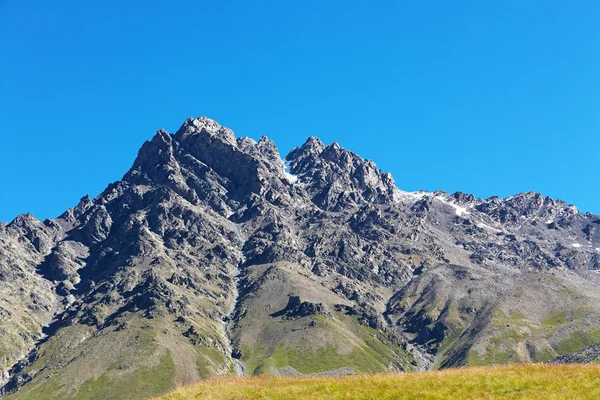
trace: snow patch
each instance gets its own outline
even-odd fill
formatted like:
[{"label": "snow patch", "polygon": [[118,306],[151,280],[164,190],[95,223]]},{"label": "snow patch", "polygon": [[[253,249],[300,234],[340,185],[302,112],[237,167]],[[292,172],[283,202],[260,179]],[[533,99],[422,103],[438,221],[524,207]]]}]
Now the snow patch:
[{"label": "snow patch", "polygon": [[436,196],[436,200],[437,199],[443,203],[450,206],[455,209],[455,212],[457,216],[462,217],[464,213],[465,214],[468,215],[469,213],[466,207],[463,207],[453,203],[449,201],[445,198],[442,196]]},{"label": "snow patch", "polygon": [[407,192],[400,190],[398,190],[394,192],[394,196],[393,198],[396,203],[398,203],[402,201],[411,201],[415,202],[421,199],[430,193],[423,191],[411,192]]},{"label": "snow patch", "polygon": [[497,229],[483,223],[480,222],[476,224],[477,227],[489,230],[497,233],[502,231],[498,229]]},{"label": "snow patch", "polygon": [[284,171],[284,175],[285,177],[288,181],[289,182],[293,184],[297,182],[298,178],[298,176],[290,173],[290,161],[285,160],[281,160],[283,161]]},{"label": "snow patch", "polygon": [[429,193],[425,191],[418,191],[416,192],[403,192],[401,193],[407,196],[416,200],[419,200],[426,196]]}]

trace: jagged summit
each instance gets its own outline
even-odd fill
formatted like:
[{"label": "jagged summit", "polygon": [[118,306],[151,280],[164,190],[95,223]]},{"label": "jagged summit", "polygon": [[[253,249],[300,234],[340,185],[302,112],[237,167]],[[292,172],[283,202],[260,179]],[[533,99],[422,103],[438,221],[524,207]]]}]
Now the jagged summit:
[{"label": "jagged summit", "polygon": [[296,147],[293,149],[291,151],[286,157],[287,160],[292,160],[297,158],[301,156],[304,156],[310,153],[320,154],[326,146],[323,143],[318,137],[310,136],[306,141],[300,148]]},{"label": "jagged summit", "polygon": [[372,161],[363,159],[356,154],[342,148],[336,143],[326,146],[317,137],[311,137],[299,148],[295,148],[286,156],[284,165],[275,143],[264,136],[257,142],[248,138],[236,138],[232,131],[205,117],[195,119],[189,118],[174,135],[160,129],[151,141],[144,144],[132,168],[122,180],[138,183],[155,181],[174,187],[192,201],[209,195],[204,189],[201,194],[190,186],[188,175],[198,175],[188,163],[192,160],[205,171],[214,171],[218,176],[228,181],[219,183],[229,192],[236,191],[236,200],[251,193],[260,194],[266,193],[275,183],[265,178],[275,176],[288,182],[300,182],[303,190],[308,191],[323,209],[334,209],[343,203],[356,202],[357,198],[354,194],[345,195],[343,187],[347,186],[357,190],[357,195],[368,201],[378,203],[393,201],[398,192],[391,174],[380,172]]},{"label": "jagged summit", "polygon": [[176,140],[180,142],[184,141],[189,136],[205,133],[211,136],[222,140],[235,146],[236,142],[234,133],[228,128],[222,126],[215,121],[207,117],[201,116],[197,118],[188,118],[180,128],[175,135]]},{"label": "jagged summit", "polygon": [[390,173],[384,173],[378,169],[372,160],[364,160],[358,155],[343,148],[336,142],[326,146],[318,139],[311,136],[300,148],[293,149],[285,158],[289,163],[291,173],[300,177],[300,181],[305,184],[315,203],[323,209],[335,210],[349,204],[354,204],[358,201],[366,201],[374,203],[389,203],[394,201],[399,192]]},{"label": "jagged summit", "polygon": [[[596,294],[600,288],[600,216],[579,213],[575,207],[531,192],[505,198],[479,199],[463,193],[399,191],[391,175],[335,143],[326,145],[314,136],[282,158],[273,140],[237,138],[231,130],[206,117],[187,119],[175,134],[160,130],[142,145],[131,169],[94,199],[87,196],[56,219],[41,221],[28,214],[0,226],[0,365],[2,392],[9,398],[74,398],[101,388],[127,397],[150,396],[209,376],[235,374],[293,374],[397,371],[512,362],[538,362],[573,353],[568,359],[594,358],[598,351],[580,351],[600,341],[600,301]],[[129,391],[135,381],[136,394]]]}]

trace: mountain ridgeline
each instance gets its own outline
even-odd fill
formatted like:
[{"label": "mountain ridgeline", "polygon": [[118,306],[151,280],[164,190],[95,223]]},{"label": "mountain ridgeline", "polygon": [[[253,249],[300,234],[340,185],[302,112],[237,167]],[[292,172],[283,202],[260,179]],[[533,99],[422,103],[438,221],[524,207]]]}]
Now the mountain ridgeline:
[{"label": "mountain ridgeline", "polygon": [[145,398],[210,376],[268,374],[343,374],[384,371],[410,371],[473,365],[598,359],[600,338],[600,218],[534,192],[504,198],[479,199],[464,193],[399,191],[391,175],[335,143],[327,146],[313,136],[283,159],[270,139],[236,138],[232,131],[205,117],[187,119],[174,135],[160,129],[151,141],[144,143],[131,169],[94,199],[87,197],[56,219],[40,221],[28,213],[0,226],[0,384],[6,399],[74,399]]}]

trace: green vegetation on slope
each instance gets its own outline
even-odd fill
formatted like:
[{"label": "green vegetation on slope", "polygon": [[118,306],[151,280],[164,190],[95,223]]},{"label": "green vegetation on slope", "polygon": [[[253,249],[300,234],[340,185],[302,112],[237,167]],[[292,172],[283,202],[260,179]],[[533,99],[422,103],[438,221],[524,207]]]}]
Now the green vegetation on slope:
[{"label": "green vegetation on slope", "polygon": [[[123,375],[112,378],[106,373],[101,376],[97,379],[91,379],[85,382],[79,390],[76,399],[79,400],[100,400],[108,398],[118,398],[123,399],[148,397],[160,393],[164,393],[166,388],[173,387],[173,377],[175,373],[175,366],[171,357],[170,353],[166,353],[161,359],[157,366],[150,368],[138,370],[134,373],[129,375]],[[111,392],[106,392],[108,388]]]},{"label": "green vegetation on slope", "polygon": [[243,399],[247,400],[260,399],[295,400],[322,399],[327,400],[350,399],[354,400],[371,399],[391,400],[408,399],[541,399],[549,400],[568,399],[593,399],[600,398],[600,382],[597,378],[600,373],[600,365],[510,365],[510,366],[455,369],[417,373],[362,375],[342,377],[262,377],[240,378],[216,378],[192,387],[180,389],[158,399],[163,400],[182,400],[195,399],[226,400]]},{"label": "green vegetation on slope", "polygon": [[[318,343],[314,341],[312,336],[307,335],[304,341],[291,344],[284,344],[272,350],[262,346],[256,348],[242,347],[244,356],[242,360],[245,364],[246,372],[253,375],[270,374],[275,369],[290,367],[303,374],[321,373],[346,368],[359,372],[379,372],[388,371],[391,366],[408,370],[412,368],[410,356],[397,344],[393,343],[376,330],[367,326],[360,325],[354,317],[347,316],[340,312],[335,312],[335,318],[325,318],[319,315],[312,316],[313,332],[326,332],[325,338],[332,339],[331,342]],[[352,345],[347,344],[352,341]]]},{"label": "green vegetation on slope", "polygon": [[161,323],[157,318],[152,320],[131,318],[127,322],[140,327],[134,335],[110,326],[99,335],[88,337],[89,327],[81,325],[66,326],[50,340],[39,347],[36,361],[26,367],[26,371],[35,377],[29,386],[7,396],[8,399],[23,400],[61,400],[132,399],[145,398],[168,392],[175,387],[176,365],[173,354],[159,344],[157,337]]},{"label": "green vegetation on slope", "polygon": [[[134,373],[121,375],[105,373],[97,379],[93,378],[86,381],[77,392],[74,397],[67,396],[76,400],[128,399],[145,398],[162,393],[174,388],[173,378],[175,371],[175,366],[170,354],[166,353],[161,359],[159,364],[154,367],[136,370]],[[50,385],[42,385],[28,393],[22,400],[34,400],[38,399],[55,400],[65,399],[65,394],[61,389],[58,380],[53,380]]]},{"label": "green vegetation on slope", "polygon": [[599,342],[600,342],[600,331],[595,330],[588,332],[573,332],[568,338],[563,340],[558,343],[557,348],[558,354],[562,355],[564,354],[573,353],[585,348],[589,347]]}]

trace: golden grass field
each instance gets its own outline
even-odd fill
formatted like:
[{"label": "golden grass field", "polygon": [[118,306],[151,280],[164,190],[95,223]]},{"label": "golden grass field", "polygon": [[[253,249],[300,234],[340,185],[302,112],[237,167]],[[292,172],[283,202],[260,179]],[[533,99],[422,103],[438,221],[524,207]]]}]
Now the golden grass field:
[{"label": "golden grass field", "polygon": [[513,365],[493,367],[481,367],[414,373],[359,375],[340,377],[285,377],[263,376],[243,378],[214,378],[193,386],[179,389],[157,399],[164,400],[212,399],[225,400],[259,399],[263,400],[362,399],[384,400],[389,399],[526,399],[544,400],[559,399],[600,399],[600,364],[576,365],[538,365]]}]

